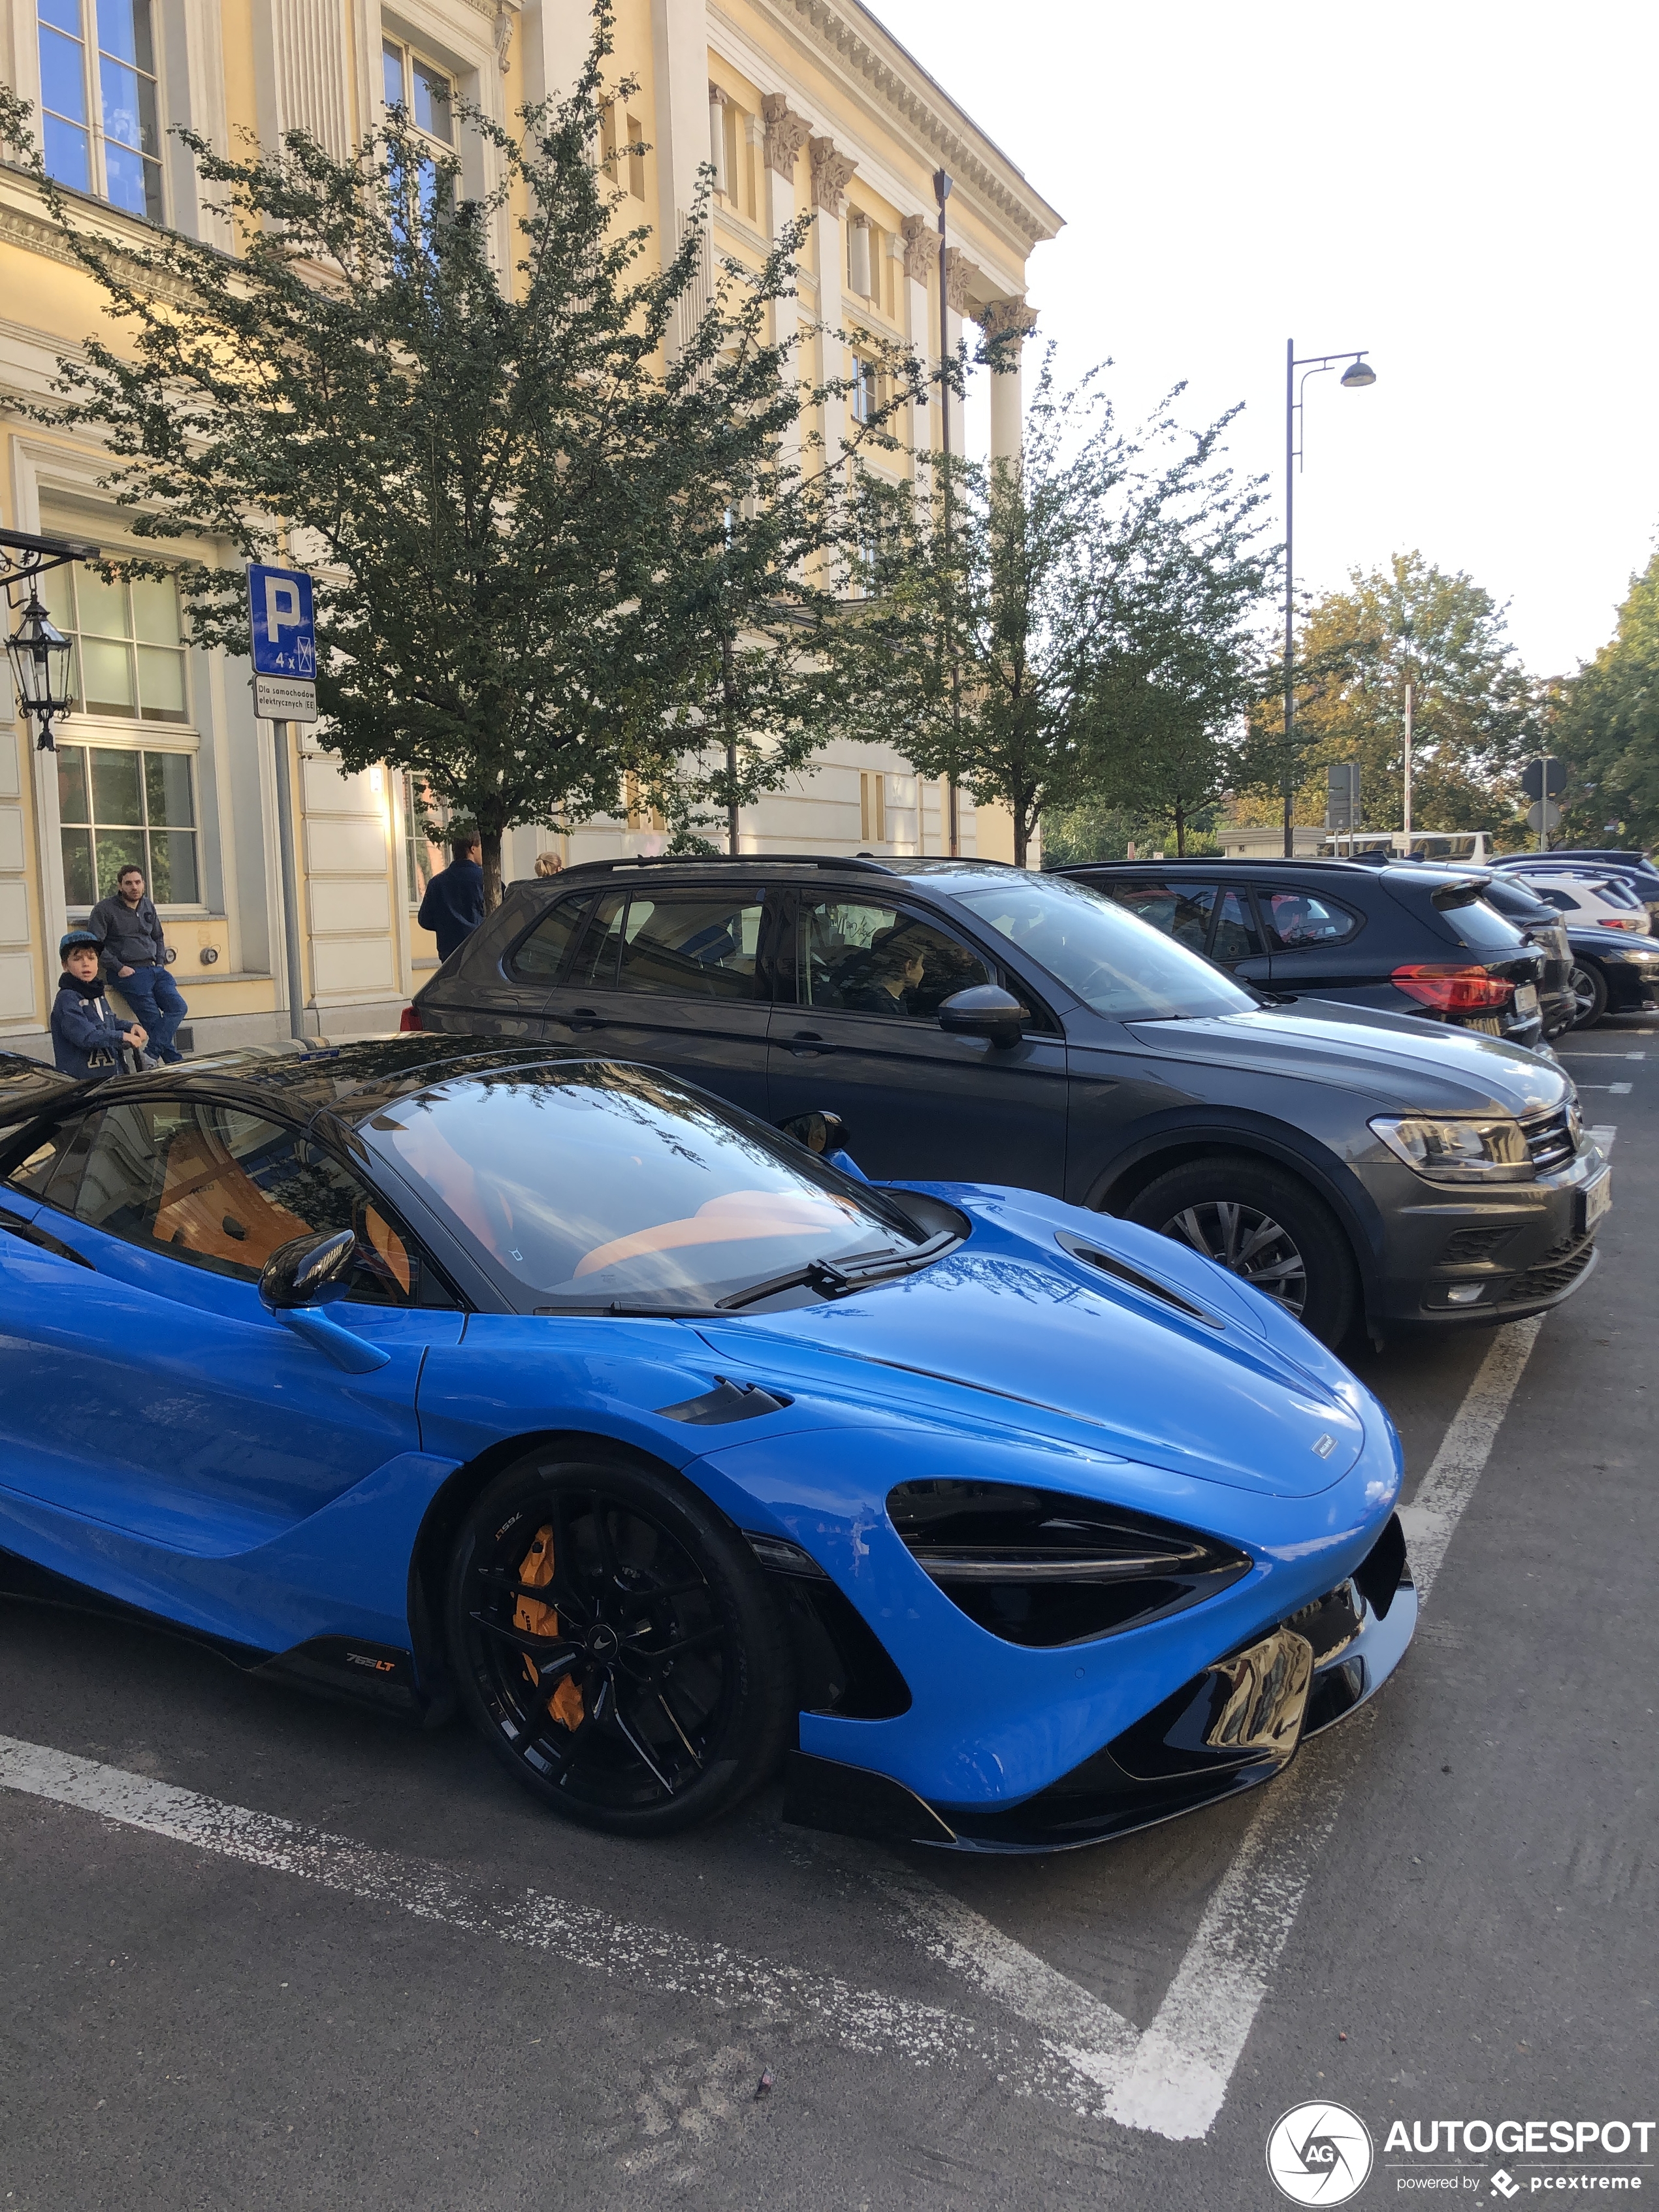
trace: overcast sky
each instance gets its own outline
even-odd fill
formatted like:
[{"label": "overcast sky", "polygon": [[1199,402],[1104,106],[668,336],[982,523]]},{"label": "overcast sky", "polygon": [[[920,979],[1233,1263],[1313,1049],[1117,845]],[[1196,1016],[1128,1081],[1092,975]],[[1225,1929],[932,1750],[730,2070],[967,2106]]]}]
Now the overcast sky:
[{"label": "overcast sky", "polygon": [[1536,673],[1569,670],[1607,639],[1632,571],[1646,565],[1659,524],[1659,280],[1655,100],[1659,83],[1659,7],[1651,0],[1373,0],[1316,6],[1297,0],[872,0],[874,10],[1066,216],[1068,228],[1032,258],[1030,295],[1068,374],[1111,355],[1119,407],[1132,415],[1183,377],[1188,420],[1206,420],[1243,399],[1233,447],[1241,466],[1272,471],[1276,516],[1281,512],[1285,341],[1293,335],[1299,355],[1369,347],[1379,381],[1367,391],[1342,392],[1328,376],[1309,386],[1307,463],[1297,489],[1297,579],[1320,588],[1411,547],[1509,601],[1511,635]]}]

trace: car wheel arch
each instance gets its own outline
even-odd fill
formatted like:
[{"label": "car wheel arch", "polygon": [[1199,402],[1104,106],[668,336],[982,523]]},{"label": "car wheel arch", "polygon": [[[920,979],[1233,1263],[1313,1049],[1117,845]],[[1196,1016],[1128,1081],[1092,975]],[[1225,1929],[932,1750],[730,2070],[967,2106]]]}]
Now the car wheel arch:
[{"label": "car wheel arch", "polygon": [[1083,1203],[1091,1211],[1122,1214],[1143,1189],[1162,1175],[1189,1162],[1213,1158],[1218,1151],[1250,1155],[1297,1174],[1334,1213],[1349,1243],[1368,1306],[1382,1260],[1384,1234],[1382,1216],[1358,1179],[1334,1162],[1334,1174],[1304,1150],[1272,1133],[1231,1121],[1224,1127],[1192,1126],[1157,1133],[1116,1156],[1097,1176]]},{"label": "car wheel arch", "polygon": [[427,1504],[410,1552],[408,1577],[408,1619],[418,1677],[429,1701],[428,1722],[434,1725],[448,1719],[455,1709],[443,1632],[444,1589],[453,1545],[474,1503],[502,1471],[532,1453],[615,1462],[620,1468],[647,1469],[687,1486],[706,1510],[730,1525],[729,1517],[707,1492],[688,1477],[681,1466],[603,1432],[574,1429],[530,1430],[496,1439],[447,1475]]}]

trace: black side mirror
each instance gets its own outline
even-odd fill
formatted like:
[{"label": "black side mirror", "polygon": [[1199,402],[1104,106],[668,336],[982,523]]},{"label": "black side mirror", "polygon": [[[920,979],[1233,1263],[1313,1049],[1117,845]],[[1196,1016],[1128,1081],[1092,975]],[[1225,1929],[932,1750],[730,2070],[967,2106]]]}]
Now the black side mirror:
[{"label": "black side mirror", "polygon": [[846,1147],[846,1128],[842,1117],[832,1112],[815,1110],[792,1116],[778,1125],[782,1132],[811,1152],[828,1158]]},{"label": "black side mirror", "polygon": [[985,1038],[995,1048],[1008,1048],[1018,1043],[1031,1017],[1029,1009],[997,985],[986,984],[959,991],[939,1006],[938,1015],[939,1025],[948,1033]]},{"label": "black side mirror", "polygon": [[358,1256],[358,1244],[351,1231],[306,1235],[284,1243],[271,1255],[261,1273],[258,1288],[264,1304],[273,1312],[290,1311],[317,1304],[343,1280]]}]

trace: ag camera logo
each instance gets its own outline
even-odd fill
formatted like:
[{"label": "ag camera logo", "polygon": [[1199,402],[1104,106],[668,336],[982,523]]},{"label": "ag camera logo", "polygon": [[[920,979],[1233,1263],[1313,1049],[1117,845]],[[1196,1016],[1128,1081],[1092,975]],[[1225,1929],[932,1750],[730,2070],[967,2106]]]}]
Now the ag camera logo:
[{"label": "ag camera logo", "polygon": [[1363,2188],[1370,2173],[1375,2154],[1368,2130],[1357,2115],[1340,2105],[1322,2100],[1293,2106],[1279,2119],[1268,2136],[1266,2157],[1270,2178],[1283,2197],[1298,2205],[1338,2206],[1349,2201]]}]

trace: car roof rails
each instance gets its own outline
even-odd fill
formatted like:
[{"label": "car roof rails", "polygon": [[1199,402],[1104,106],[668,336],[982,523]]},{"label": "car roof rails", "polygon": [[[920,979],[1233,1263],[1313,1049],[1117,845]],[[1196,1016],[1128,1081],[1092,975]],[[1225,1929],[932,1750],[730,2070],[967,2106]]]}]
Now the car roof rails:
[{"label": "car roof rails", "polygon": [[848,856],[768,852],[732,854],[708,853],[621,856],[598,859],[570,864],[557,877],[538,879],[556,884],[575,874],[609,873],[621,871],[690,865],[705,866],[800,866],[830,870],[887,874],[897,872],[892,861],[868,855]]}]

